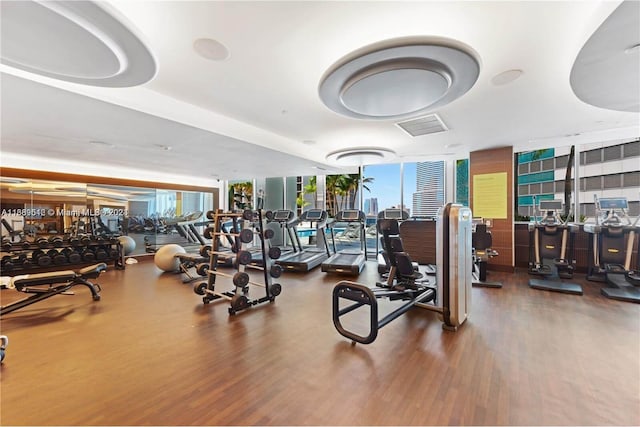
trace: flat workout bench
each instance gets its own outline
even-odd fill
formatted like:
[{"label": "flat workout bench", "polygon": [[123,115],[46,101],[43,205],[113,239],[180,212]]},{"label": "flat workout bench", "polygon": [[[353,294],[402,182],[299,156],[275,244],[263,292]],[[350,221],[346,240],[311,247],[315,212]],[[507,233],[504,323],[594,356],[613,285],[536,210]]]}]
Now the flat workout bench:
[{"label": "flat workout bench", "polygon": [[72,287],[78,285],[83,285],[89,288],[94,301],[100,300],[100,286],[92,283],[87,279],[96,279],[107,267],[107,263],[100,263],[75,271],[69,270],[65,271],[49,272],[16,276],[12,278],[9,287],[14,288],[18,291],[33,295],[1,307],[0,311],[0,315],[6,314],[34,303],[68,291]]}]

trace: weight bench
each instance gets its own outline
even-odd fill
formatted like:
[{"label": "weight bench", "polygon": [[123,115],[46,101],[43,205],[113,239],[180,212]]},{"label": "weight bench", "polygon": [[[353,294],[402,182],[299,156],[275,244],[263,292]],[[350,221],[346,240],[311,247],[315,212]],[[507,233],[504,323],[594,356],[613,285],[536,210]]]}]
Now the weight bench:
[{"label": "weight bench", "polygon": [[42,300],[46,299],[59,294],[74,295],[67,290],[77,285],[83,285],[89,288],[94,301],[100,300],[100,286],[92,283],[88,280],[97,278],[107,267],[107,263],[99,263],[81,269],[77,271],[70,270],[23,275],[13,277],[9,283],[9,288],[14,288],[18,291],[33,295],[1,307],[0,311],[0,315],[6,314]]}]

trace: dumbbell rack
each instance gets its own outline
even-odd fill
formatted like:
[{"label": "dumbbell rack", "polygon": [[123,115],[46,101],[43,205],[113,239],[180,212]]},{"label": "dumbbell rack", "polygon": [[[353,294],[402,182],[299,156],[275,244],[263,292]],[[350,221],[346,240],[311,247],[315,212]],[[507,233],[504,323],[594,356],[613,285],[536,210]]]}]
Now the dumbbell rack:
[{"label": "dumbbell rack", "polygon": [[[194,286],[194,293],[203,296],[203,303],[207,304],[217,299],[224,299],[230,301],[229,314],[233,314],[265,302],[273,302],[281,292],[281,285],[277,283],[272,283],[272,277],[279,277],[282,271],[268,256],[273,253],[267,250],[268,240],[273,236],[271,230],[266,229],[266,217],[261,210],[256,211],[245,210],[241,213],[218,210],[214,216],[214,236],[221,235],[232,238],[234,242],[231,249],[237,254],[232,267],[237,271],[233,274],[218,271],[218,258],[222,253],[220,249],[219,239],[214,238],[207,273],[207,281],[199,283]],[[263,261],[263,266],[256,266],[251,264],[252,256],[245,246],[252,241],[254,233],[259,236]],[[235,290],[221,292],[216,290],[216,280],[217,276],[232,278]],[[265,296],[255,299],[249,299],[249,285],[265,288]],[[264,283],[250,280],[250,276],[246,270],[251,268],[263,271]],[[223,230],[223,222],[229,218],[232,222],[232,228],[227,232]],[[252,239],[247,239],[250,231]]]},{"label": "dumbbell rack", "polygon": [[9,242],[3,242],[0,269],[2,275],[11,276],[33,272],[54,271],[60,269],[67,269],[71,266],[83,266],[93,264],[97,262],[113,263],[114,267],[118,269],[125,269],[124,252],[121,244],[117,238],[105,239],[100,240],[93,236],[83,236],[83,238],[63,238],[59,236],[54,239],[39,238],[35,241]]}]

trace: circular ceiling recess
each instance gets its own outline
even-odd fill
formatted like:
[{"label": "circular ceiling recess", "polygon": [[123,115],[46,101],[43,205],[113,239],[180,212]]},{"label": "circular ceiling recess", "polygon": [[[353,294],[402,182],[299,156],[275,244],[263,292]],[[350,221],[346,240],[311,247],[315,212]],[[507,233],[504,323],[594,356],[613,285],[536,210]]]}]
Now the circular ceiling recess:
[{"label": "circular ceiling recess", "polygon": [[386,162],[395,157],[396,153],[392,150],[386,148],[374,147],[359,147],[355,148],[344,149],[331,152],[326,156],[326,160],[337,165],[346,166],[359,166],[367,164],[374,164]]},{"label": "circular ceiling recess", "polygon": [[410,37],[389,40],[371,45],[352,53],[335,64],[324,74],[319,87],[320,99],[334,112],[350,117],[362,119],[394,119],[405,118],[423,113],[448,104],[466,93],[476,83],[480,69],[478,56],[472,49],[454,40],[440,38]]},{"label": "circular ceiling recess", "polygon": [[206,59],[213,61],[223,61],[229,58],[230,55],[228,50],[223,44],[216,40],[208,38],[200,38],[194,41],[193,46],[194,50],[201,56]]},{"label": "circular ceiling recess", "polygon": [[37,74],[61,80],[93,86],[112,87],[128,87],[142,84],[152,79],[157,71],[156,60],[148,48],[124,21],[105,9],[103,5],[90,1],[45,2],[25,1],[2,1],[1,6],[1,62],[6,65]]}]

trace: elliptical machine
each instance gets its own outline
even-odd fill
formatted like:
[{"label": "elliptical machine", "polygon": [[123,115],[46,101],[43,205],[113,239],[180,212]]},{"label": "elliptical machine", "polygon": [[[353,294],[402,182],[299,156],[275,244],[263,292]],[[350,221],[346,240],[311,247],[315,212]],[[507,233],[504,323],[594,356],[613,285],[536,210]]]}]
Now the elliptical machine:
[{"label": "elliptical machine", "polygon": [[635,268],[631,267],[632,254],[637,244],[636,234],[640,231],[638,225],[639,215],[633,223],[627,213],[628,205],[626,197],[612,198],[599,198],[594,194],[595,208],[595,223],[584,224],[584,231],[590,234],[588,280],[606,282],[609,287],[601,288],[601,294],[608,298],[629,302],[640,303],[640,258],[638,255]]},{"label": "elliptical machine", "polygon": [[529,225],[530,246],[529,269],[529,274],[540,275],[545,279],[529,279],[529,286],[534,289],[580,295],[584,294],[582,288],[579,284],[562,282],[561,279],[569,279],[573,277],[574,263],[573,253],[575,233],[579,230],[579,225],[561,220],[560,213],[563,208],[562,200],[541,200],[538,205],[539,213],[546,212],[539,220],[534,219]]}]

